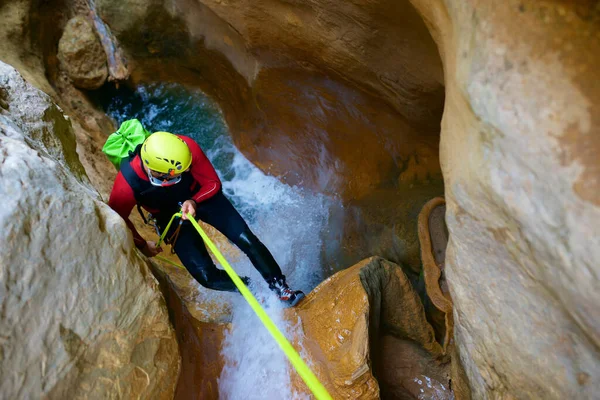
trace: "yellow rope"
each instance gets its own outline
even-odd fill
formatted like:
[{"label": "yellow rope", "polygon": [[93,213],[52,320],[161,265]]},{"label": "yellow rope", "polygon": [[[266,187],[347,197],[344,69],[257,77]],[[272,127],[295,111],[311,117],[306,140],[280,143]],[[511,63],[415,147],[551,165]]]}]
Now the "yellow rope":
[{"label": "yellow rope", "polygon": [[161,256],[155,256],[155,258],[159,260],[174,266],[179,268],[181,269],[185,269],[185,267],[166,258]]},{"label": "yellow rope", "polygon": [[[319,400],[331,400],[332,398],[325,388],[302,359],[287,339],[272,321],[260,304],[212,241],[196,221],[192,215],[188,213],[188,219],[201,236],[207,246],[213,253],[219,262],[223,267],[238,289],[287,357],[290,362],[296,370],[315,397]],[[177,217],[181,218],[182,213],[176,213],[172,217],[159,240],[157,246],[162,242],[174,219]],[[184,267],[165,258],[159,256],[158,259],[180,268]]]}]

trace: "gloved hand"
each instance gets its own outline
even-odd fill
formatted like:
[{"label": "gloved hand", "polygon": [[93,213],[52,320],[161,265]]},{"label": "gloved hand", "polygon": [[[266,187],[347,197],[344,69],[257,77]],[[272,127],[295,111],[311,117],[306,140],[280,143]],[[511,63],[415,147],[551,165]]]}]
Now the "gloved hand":
[{"label": "gloved hand", "polygon": [[188,220],[187,214],[190,213],[194,218],[196,214],[196,202],[193,200],[186,200],[182,205],[181,212],[182,210],[182,220]]}]

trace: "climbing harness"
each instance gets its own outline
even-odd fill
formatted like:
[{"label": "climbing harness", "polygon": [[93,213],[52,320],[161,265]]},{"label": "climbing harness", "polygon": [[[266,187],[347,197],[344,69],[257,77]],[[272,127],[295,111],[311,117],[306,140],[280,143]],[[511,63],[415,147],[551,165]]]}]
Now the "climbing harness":
[{"label": "climbing harness", "polygon": [[141,216],[144,221],[145,224],[150,225],[155,229],[155,231],[160,238],[161,235],[160,230],[159,228],[157,219],[154,217],[152,213],[149,213],[147,219],[141,211],[141,210],[140,211]]},{"label": "climbing harness", "polygon": [[183,221],[181,218],[180,220],[177,227],[169,239],[167,239],[164,241],[171,245],[171,254],[175,254],[175,245],[179,235],[182,225]]},{"label": "climbing harness", "polygon": [[[171,247],[171,254],[175,254],[175,245],[177,240],[184,220],[180,218],[178,225],[174,232],[173,232],[169,238],[164,238],[165,243],[169,244]],[[149,212],[147,220],[144,216],[143,212],[139,210],[145,223],[154,227],[155,230],[160,239],[156,246],[160,246],[160,242],[163,240],[163,236],[161,234],[157,218],[156,218]],[[182,203],[179,201],[179,207],[182,207]],[[165,233],[169,230],[165,229]]]},{"label": "climbing harness", "polygon": [[[317,400],[331,400],[332,398],[325,388],[302,359],[295,349],[270,318],[260,304],[225,258],[192,215],[188,213],[188,219],[200,235],[206,245],[211,251],[235,284],[237,288],[287,357],[290,362],[313,394]],[[167,233],[175,218],[180,218],[179,222],[181,227],[182,218],[182,213],[178,212],[173,215],[159,239],[157,246],[159,246],[165,239]],[[184,267],[163,257],[157,256],[156,258],[169,264],[182,268]]]}]

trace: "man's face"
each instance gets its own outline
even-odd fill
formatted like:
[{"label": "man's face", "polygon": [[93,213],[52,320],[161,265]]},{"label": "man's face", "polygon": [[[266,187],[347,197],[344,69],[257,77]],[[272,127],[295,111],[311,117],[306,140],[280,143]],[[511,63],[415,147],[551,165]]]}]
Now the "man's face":
[{"label": "man's face", "polygon": [[181,180],[181,173],[177,174],[174,173],[174,170],[168,173],[163,173],[149,169],[148,170],[148,177],[152,185],[162,187],[171,186],[180,182]]}]

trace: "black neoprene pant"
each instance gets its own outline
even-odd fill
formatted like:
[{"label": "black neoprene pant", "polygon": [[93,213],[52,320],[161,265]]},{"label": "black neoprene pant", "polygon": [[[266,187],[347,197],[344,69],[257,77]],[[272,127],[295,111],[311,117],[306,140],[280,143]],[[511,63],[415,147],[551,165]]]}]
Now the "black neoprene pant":
[{"label": "black neoprene pant", "polygon": [[[283,276],[279,266],[267,248],[251,231],[241,216],[221,191],[211,198],[198,204],[196,210],[196,219],[211,225],[222,233],[248,256],[254,266],[266,281]],[[236,287],[225,271],[217,268],[211,258],[200,235],[189,221],[184,221],[174,247],[175,252],[191,275],[203,286],[211,289],[225,291],[236,291]],[[163,230],[171,216],[161,215],[159,219],[159,227]],[[175,220],[167,237],[171,235],[178,224]]]}]

